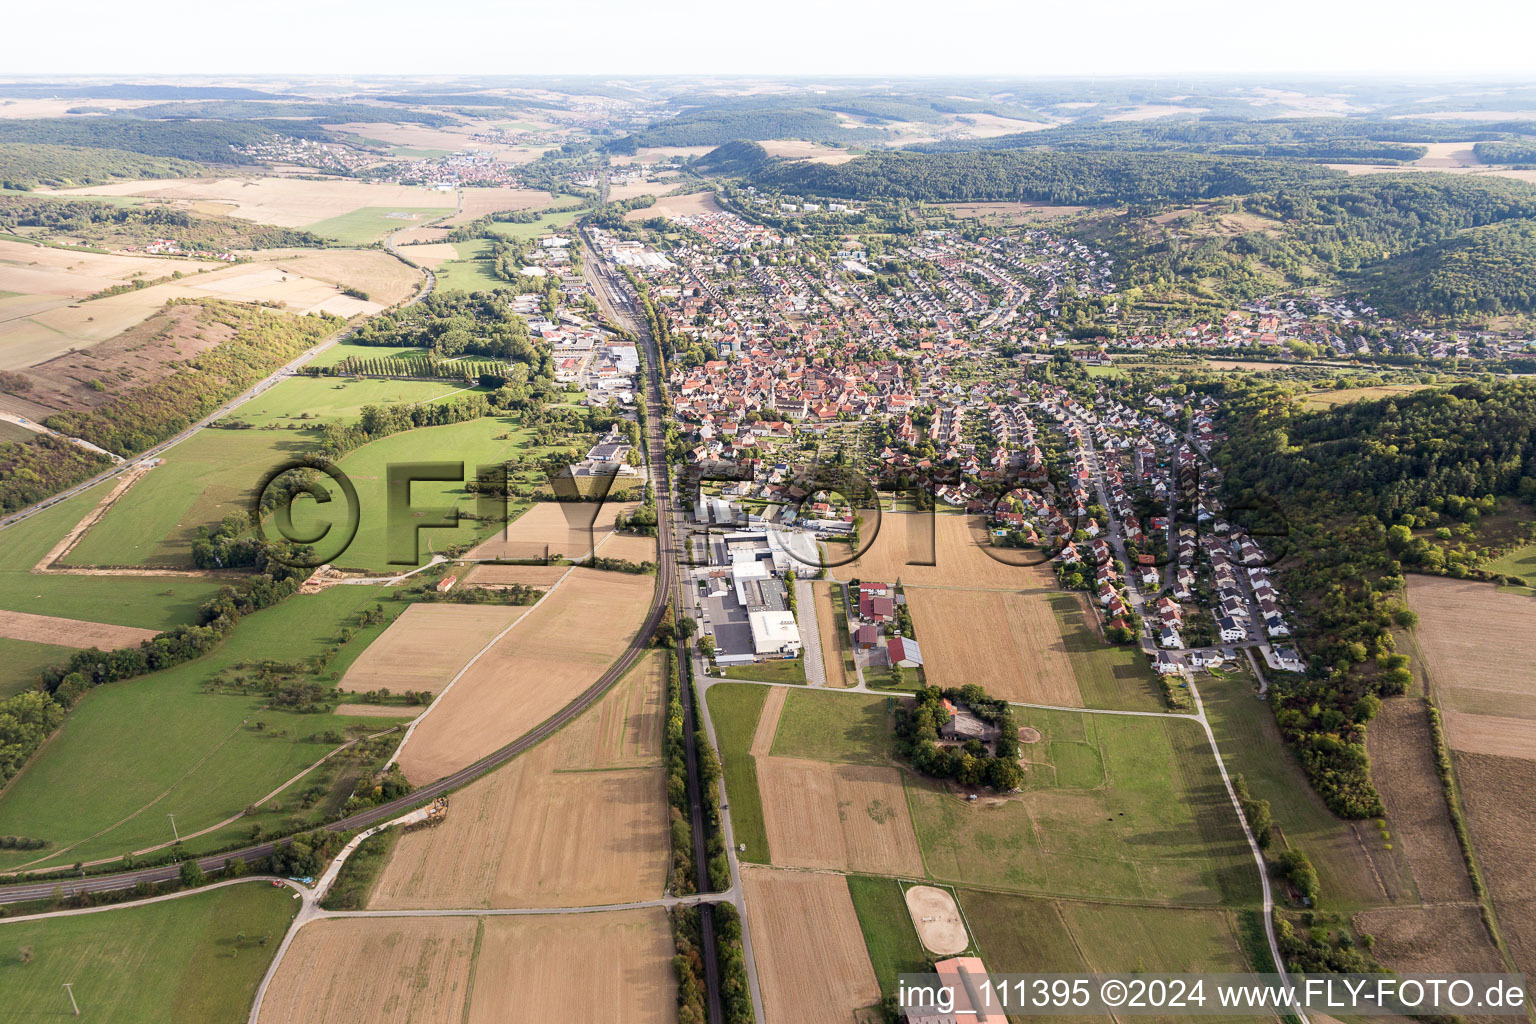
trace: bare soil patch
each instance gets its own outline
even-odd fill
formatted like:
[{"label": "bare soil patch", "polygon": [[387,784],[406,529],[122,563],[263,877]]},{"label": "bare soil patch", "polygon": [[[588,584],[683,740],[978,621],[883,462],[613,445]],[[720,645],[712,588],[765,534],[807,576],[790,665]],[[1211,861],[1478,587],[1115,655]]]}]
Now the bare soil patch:
[{"label": "bare soil patch", "polygon": [[[987,533],[980,518],[948,514],[932,517],[916,514],[883,513],[878,534],[857,561],[831,569],[836,578],[893,581],[899,579],[907,585],[987,589],[1056,589],[1056,582],[1047,565],[1019,565],[1003,563],[988,553],[988,549],[1002,557],[1041,559],[1042,552],[983,548]],[[935,563],[931,565],[911,565],[911,561]],[[835,557],[840,549],[832,548]]]},{"label": "bare soil patch", "polygon": [[767,1024],[847,1024],[856,1010],[879,1002],[880,992],[845,879],[841,875],[767,869],[743,864],[741,875]]},{"label": "bare soil patch", "polygon": [[267,990],[259,1019],[262,1024],[400,1024],[417,1021],[458,1021],[467,997],[477,923],[474,918],[353,918],[314,921],[299,931]]},{"label": "bare soil patch", "polygon": [[49,644],[68,648],[112,650],[133,647],[159,634],[154,630],[101,623],[14,611],[0,610],[0,637]]},{"label": "bare soil patch", "polygon": [[442,777],[503,746],[554,714],[594,682],[634,640],[654,592],[655,578],[577,568],[483,656],[435,704],[401,752],[400,765],[414,784]]},{"label": "bare soil patch", "polygon": [[1513,717],[1536,717],[1536,631],[1529,626],[1536,617],[1536,601],[1522,594],[1500,590],[1486,583],[1410,575],[1407,586],[1408,602],[1421,618],[1414,634],[1423,656],[1424,666],[1439,701],[1448,711],[1488,711]]},{"label": "bare soil patch", "polygon": [[1372,765],[1372,776],[1386,808],[1388,825],[1403,848],[1420,897],[1423,903],[1463,902],[1474,898],[1434,763],[1430,727],[1424,703],[1414,696],[1386,700],[1368,732],[1367,743]]},{"label": "bare soil patch", "polygon": [[677,1020],[676,975],[671,963],[675,951],[665,911],[657,907],[636,910],[565,916],[486,918],[474,979],[474,989],[465,1021],[469,1024],[504,1024],[508,1021],[605,1021],[629,1024],[670,1024]]},{"label": "bare soil patch", "polygon": [[663,659],[653,654],[591,709],[554,737],[451,797],[449,813],[439,827],[402,835],[374,891],[372,906],[377,909],[598,905],[654,898],[663,891],[669,864],[669,826],[660,748],[664,690]]},{"label": "bare soil patch", "polygon": [[770,755],[773,739],[789,692],[787,687],[771,687],[764,703],[749,752],[756,758],[764,758]]},{"label": "bare soil patch", "polygon": [[1493,898],[1500,927],[1518,968],[1528,975],[1536,973],[1536,861],[1531,856],[1530,823],[1536,819],[1536,761],[1457,752],[1454,758],[1473,844]]},{"label": "bare soil patch", "polygon": [[562,555],[571,559],[581,559],[589,556],[613,531],[613,521],[619,513],[636,507],[636,503],[606,502],[599,506],[593,503],[545,501],[536,503],[498,534],[481,543],[468,554],[470,558],[521,560],[540,559]]},{"label": "bare soil patch", "polygon": [[343,691],[358,692],[387,689],[396,694],[411,690],[439,693],[480,649],[529,610],[525,607],[501,605],[470,605],[418,603],[405,610],[353,663],[337,686]]},{"label": "bare soil patch", "polygon": [[1536,723],[1529,719],[1475,714],[1447,711],[1444,718],[1448,742],[1454,750],[1536,760]]},{"label": "bare soil patch", "polygon": [[914,886],[906,890],[905,900],[915,928],[924,947],[935,954],[954,955],[962,952],[969,947],[969,935],[952,894],[946,890],[931,886]]},{"label": "bare soil patch", "polygon": [[778,757],[761,756],[756,765],[772,862],[780,866],[826,868],[898,875],[922,875],[923,865],[898,769]]},{"label": "bare soil patch", "polygon": [[600,557],[619,559],[637,563],[657,561],[656,538],[637,534],[613,531],[599,544],[597,552]]},{"label": "bare soil patch", "polygon": [[930,684],[945,687],[979,683],[992,695],[1014,701],[1076,707],[1084,704],[1058,619],[1047,595],[913,588],[906,591],[909,605],[924,654],[924,669]]}]

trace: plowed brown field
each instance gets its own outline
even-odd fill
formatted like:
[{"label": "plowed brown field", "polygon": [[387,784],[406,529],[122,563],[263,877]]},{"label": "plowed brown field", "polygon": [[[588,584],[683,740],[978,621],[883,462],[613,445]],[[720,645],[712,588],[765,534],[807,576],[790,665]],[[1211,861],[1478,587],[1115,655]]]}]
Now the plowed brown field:
[{"label": "plowed brown field", "polygon": [[133,647],[158,635],[155,630],[115,625],[14,611],[0,610],[0,637],[81,649],[98,648],[102,650],[114,650]]}]

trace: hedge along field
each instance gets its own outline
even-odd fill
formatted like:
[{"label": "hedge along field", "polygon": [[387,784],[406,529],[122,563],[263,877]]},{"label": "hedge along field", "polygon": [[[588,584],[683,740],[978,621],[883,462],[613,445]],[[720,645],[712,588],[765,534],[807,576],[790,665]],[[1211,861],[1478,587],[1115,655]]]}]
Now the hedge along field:
[{"label": "hedge along field", "polygon": [[928,870],[936,879],[1044,894],[1192,905],[1250,905],[1258,900],[1259,887],[1256,868],[1202,730],[1196,723],[1177,720],[1014,708],[1017,724],[1039,730],[1042,739],[1022,747],[1028,773],[1021,796],[966,802],[957,791],[934,781],[908,776],[907,794]]},{"label": "hedge along field", "polygon": [[[234,816],[336,747],[309,737],[358,724],[370,732],[387,729],[390,720],[285,711],[267,706],[265,694],[205,693],[204,686],[215,673],[239,664],[278,658],[296,662],[324,652],[344,626],[355,625],[360,611],[388,598],[384,588],[341,586],[313,595],[296,595],[271,608],[245,617],[226,641],[210,655],[161,672],[95,687],[75,706],[59,730],[0,797],[0,835],[25,836],[49,842],[44,851],[0,851],[0,871],[44,857],[55,866],[118,856],[172,839],[168,814],[176,814],[176,828],[183,836]],[[221,843],[213,834],[191,848],[213,848]]]},{"label": "hedge along field", "polygon": [[[244,1024],[256,990],[299,906],[288,888],[275,889],[264,881],[254,881],[154,904],[32,922],[0,923],[0,1000],[8,1020],[71,1018],[69,996],[61,986],[70,982],[83,1019],[128,1024],[159,1024],[166,1021],[196,1021],[200,1024]],[[30,950],[30,962],[22,962],[21,950]]]},{"label": "hedge along field", "polygon": [[219,581],[191,578],[184,579],[39,575],[30,571],[72,527],[91,510],[114,485],[109,481],[0,531],[0,608],[161,630],[195,621],[199,607],[217,592]]}]

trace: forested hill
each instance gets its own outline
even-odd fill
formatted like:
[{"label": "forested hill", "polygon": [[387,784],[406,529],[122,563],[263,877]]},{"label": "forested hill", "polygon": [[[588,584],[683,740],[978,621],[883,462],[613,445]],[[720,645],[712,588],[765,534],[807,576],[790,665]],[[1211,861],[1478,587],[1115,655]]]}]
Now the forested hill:
[{"label": "forested hill", "polygon": [[33,119],[0,119],[0,143],[74,146],[129,151],[146,155],[212,163],[249,163],[255,160],[232,149],[268,142],[281,135],[330,141],[332,134],[308,121],[160,121],[113,117],[65,117]]},{"label": "forested hill", "polygon": [[207,168],[197,163],[166,157],[154,157],[116,149],[10,143],[0,145],[0,187],[17,190],[29,190],[40,186],[59,187],[84,186],[119,180],[186,177],[207,173]]},{"label": "forested hill", "polygon": [[826,196],[942,202],[961,201],[1030,201],[1069,204],[1103,204],[1181,202],[1293,188],[1339,176],[1339,172],[1299,163],[1178,153],[1067,153],[1033,150],[1025,151],[918,154],[906,152],[873,153],[839,165],[798,162],[767,167],[752,178],[757,186]]}]

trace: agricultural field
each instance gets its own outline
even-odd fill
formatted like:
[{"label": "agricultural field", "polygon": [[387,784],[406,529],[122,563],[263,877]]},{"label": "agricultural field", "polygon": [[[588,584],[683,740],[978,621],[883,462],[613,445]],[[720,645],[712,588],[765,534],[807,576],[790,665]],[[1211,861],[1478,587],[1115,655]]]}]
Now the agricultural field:
[{"label": "agricultural field", "polygon": [[930,956],[923,948],[916,933],[904,899],[902,883],[894,879],[849,874],[847,884],[858,918],[872,966],[885,996],[896,991],[898,975],[902,973],[926,973]]},{"label": "agricultural field", "polygon": [[489,258],[491,243],[481,238],[464,242],[440,243],[406,250],[407,256],[432,268],[442,289],[472,292],[508,286],[508,282],[496,276]]},{"label": "agricultural field", "polygon": [[[90,914],[31,921],[0,922],[0,942],[7,953],[0,960],[0,997],[11,1020],[70,1018],[70,1003],[62,984],[70,982],[83,1019],[111,1021],[115,1024],[158,1024],[168,1020],[234,1024],[246,1022],[255,991],[299,906],[288,888],[274,889],[265,881],[252,881],[144,906],[116,908]],[[18,956],[19,950],[31,951],[27,963]]]},{"label": "agricultural field", "polygon": [[1372,824],[1349,822],[1335,817],[1307,781],[1297,757],[1283,741],[1270,706],[1256,697],[1256,686],[1245,672],[1200,681],[1200,693],[1229,773],[1243,776],[1253,797],[1270,801],[1273,818],[1287,842],[1305,852],[1317,871],[1327,906],[1338,909],[1366,908],[1410,900],[1414,893],[1411,873],[1400,843],[1390,851]]},{"label": "agricultural field", "polygon": [[97,649],[108,651],[134,647],[157,636],[157,631],[143,628],[96,623],[81,620],[12,611],[0,611],[0,639],[26,641],[42,644],[80,649]]},{"label": "agricultural field", "polygon": [[464,576],[463,585],[477,588],[494,589],[515,586],[525,586],[541,589],[548,589],[567,574],[570,567],[563,565],[479,563]]},{"label": "agricultural field", "polygon": [[1432,691],[1444,713],[1449,742],[1454,749],[1497,756],[1532,756],[1529,725],[1536,719],[1536,633],[1529,628],[1536,601],[1523,593],[1497,589],[1490,584],[1414,575],[1408,579],[1408,602],[1421,618],[1414,635]]},{"label": "agricultural field", "polygon": [[592,684],[632,644],[651,602],[656,583],[654,577],[576,568],[436,700],[401,751],[400,764],[407,777],[417,784],[442,777],[505,745],[554,714]]},{"label": "agricultural field", "polygon": [[393,206],[368,206],[306,225],[306,229],[343,245],[366,245],[379,241],[397,230],[431,224],[454,212],[453,207],[436,207],[423,209]]},{"label": "agricultural field", "polygon": [[613,532],[613,525],[617,516],[636,507],[634,503],[606,501],[600,505],[590,503],[545,501],[536,503],[496,535],[485,540],[467,554],[472,559],[538,560],[557,557],[584,559],[596,549],[606,556],[605,543]]},{"label": "agricultural field", "polygon": [[1340,405],[1358,401],[1376,400],[1408,394],[1421,389],[1428,385],[1382,385],[1313,392],[1302,397],[1301,404],[1307,410],[1328,409]]},{"label": "agricultural field", "polygon": [[746,847],[740,854],[741,861],[767,864],[769,859],[769,848],[756,767],[757,759],[752,752],[766,700],[773,688],[748,684],[715,684],[706,689],[705,694],[727,791],[733,830],[737,843]]},{"label": "agricultural field", "polygon": [[357,658],[342,677],[338,689],[353,692],[385,690],[398,694],[407,691],[439,693],[475,655],[528,611],[527,607],[504,605],[465,605],[449,603],[424,603],[411,606],[393,622],[389,628]]},{"label": "agricultural field", "polygon": [[53,192],[65,196],[109,196],[159,198],[186,204],[194,213],[223,214],[282,227],[304,228],[325,235],[318,226],[330,220],[367,208],[406,210],[417,213],[454,211],[454,195],[421,187],[342,180],[321,181],[260,175],[236,178],[160,180],[115,183]]},{"label": "agricultural field", "polygon": [[937,879],[1043,894],[1146,901],[1178,905],[1242,904],[1257,898],[1256,868],[1202,732],[1195,724],[1164,718],[1131,718],[1074,712],[1015,709],[1020,728],[1036,730],[1040,738],[1023,746],[1027,776],[1022,795],[967,801],[959,790],[932,780],[908,779],[908,797],[928,872]]},{"label": "agricultural field", "polygon": [[[406,405],[427,404],[454,396],[482,391],[454,382],[299,376],[284,380],[244,405],[225,422],[233,422],[259,429],[317,428],[329,422],[353,422],[359,418],[363,405]],[[363,354],[366,350],[359,346],[347,355]]]},{"label": "agricultural field", "polygon": [[594,706],[553,737],[452,797],[449,813],[439,826],[402,835],[375,888],[371,908],[386,909],[603,905],[655,898],[665,888],[670,851],[665,781],[660,759],[666,661],[659,651],[646,657]]},{"label": "agricultural field", "polygon": [[789,692],[772,741],[771,753],[776,757],[803,758],[839,763],[885,766],[893,764],[890,716],[888,706],[892,698],[883,695],[849,694],[815,690],[795,690]]},{"label": "agricultural field", "polygon": [[44,669],[65,663],[75,653],[72,648],[25,641],[0,638],[0,700],[32,687]]},{"label": "agricultural field", "polygon": [[1532,862],[1529,839],[1529,823],[1536,814],[1536,761],[1478,753],[1456,752],[1454,762],[1474,848],[1492,898],[1500,929],[1518,969],[1529,975],[1536,972],[1536,868]]},{"label": "agricultural field", "polygon": [[[886,513],[880,517],[879,533],[855,562],[829,570],[838,579],[901,581],[907,588],[920,587],[939,587],[1022,591],[1057,590],[1057,583],[1047,565],[1033,564],[1043,557],[1039,551],[992,549],[999,557],[1025,560],[1027,564],[1007,564],[994,558],[984,547],[987,535],[985,528],[976,517],[948,514],[933,515]],[[913,565],[909,561],[934,563]]]},{"label": "agricultural field", "polygon": [[776,866],[826,868],[892,875],[923,876],[923,863],[909,816],[900,770],[768,756],[757,758],[756,766],[771,859]]},{"label": "agricultural field", "polygon": [[310,922],[296,934],[265,995],[258,1021],[262,1024],[302,1021],[312,1024],[405,1024],[410,1021],[458,1021],[471,986],[471,974],[480,922],[470,917],[432,918],[345,918]]},{"label": "agricultural field", "polygon": [[744,866],[741,871],[757,972],[768,1024],[847,1024],[853,1012],[880,1002],[881,992],[846,881],[842,875]]},{"label": "agricultural field", "polygon": [[[669,196],[659,199],[650,207],[632,210],[625,214],[625,219],[631,221],[645,220],[657,217],[670,218],[685,216],[695,216],[708,213],[720,213],[722,209],[716,200],[714,193],[705,191],[679,196]],[[652,185],[646,191],[656,192],[666,190]]]},{"label": "agricultural field", "polygon": [[[229,826],[198,841],[204,849],[246,833],[250,822],[238,820],[246,806],[260,802],[340,745],[324,736],[334,730],[347,737],[389,729],[389,720],[292,711],[272,706],[270,696],[257,686],[241,693],[234,681],[247,665],[280,656],[296,663],[323,655],[343,627],[355,625],[359,612],[388,598],[380,587],[336,587],[314,595],[300,595],[244,619],[232,635],[210,655],[164,671],[94,688],[79,701],[60,729],[0,796],[0,834],[28,836],[48,841],[45,851],[4,851],[0,870],[34,862],[54,865],[118,857],[171,841],[169,814],[176,814],[176,828],[183,838],[229,820]],[[210,680],[222,673],[231,685],[210,693]],[[352,642],[360,646],[368,640],[360,634]]]},{"label": "agricultural field", "polygon": [[845,629],[839,627],[839,616],[834,607],[835,603],[831,586],[819,581],[812,586],[816,606],[815,610],[826,677],[829,686],[848,688],[857,684],[850,640]]},{"label": "agricultural field", "polygon": [[908,604],[923,648],[928,683],[945,688],[977,683],[991,695],[1011,701],[1080,708],[1084,702],[1050,596],[1041,593],[1019,594],[994,591],[947,590],[912,588],[907,591]]}]

